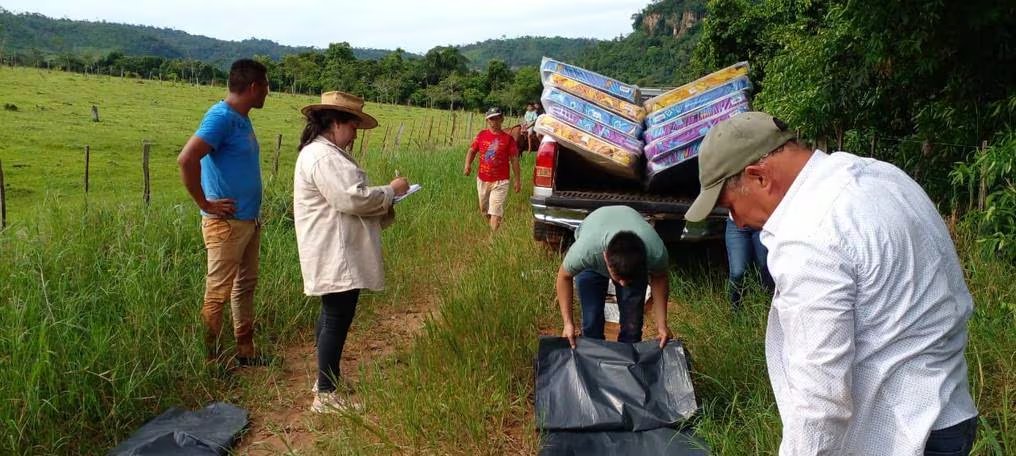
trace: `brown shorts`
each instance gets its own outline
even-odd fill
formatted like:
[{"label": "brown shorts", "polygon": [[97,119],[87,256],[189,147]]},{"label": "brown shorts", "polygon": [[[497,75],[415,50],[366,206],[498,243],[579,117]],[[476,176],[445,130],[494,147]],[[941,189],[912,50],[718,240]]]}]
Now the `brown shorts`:
[{"label": "brown shorts", "polygon": [[493,216],[503,217],[504,211],[504,206],[509,190],[510,180],[503,180],[488,182],[477,179],[477,189],[479,200],[480,209],[482,213]]}]

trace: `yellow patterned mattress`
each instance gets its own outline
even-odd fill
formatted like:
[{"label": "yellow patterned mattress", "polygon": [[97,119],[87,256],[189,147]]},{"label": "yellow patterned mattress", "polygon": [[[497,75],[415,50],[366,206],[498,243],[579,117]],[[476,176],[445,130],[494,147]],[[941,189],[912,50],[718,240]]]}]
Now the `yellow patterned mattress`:
[{"label": "yellow patterned mattress", "polygon": [[642,122],[646,116],[646,111],[644,107],[613,96],[583,83],[557,73],[552,73],[548,75],[547,84],[561,89],[620,115],[630,120],[637,122]]},{"label": "yellow patterned mattress", "polygon": [[646,111],[650,113],[660,110],[693,96],[709,90],[725,83],[738,77],[747,75],[749,67],[747,62],[740,62],[738,63],[705,76],[699,79],[671,90],[655,97],[648,99],[644,104]]},{"label": "yellow patterned mattress", "polygon": [[557,142],[579,153],[584,157],[612,174],[635,179],[639,178],[639,170],[641,162],[639,155],[612,144],[596,136],[569,125],[549,115],[543,114],[536,120],[535,130],[540,133],[554,138]]}]

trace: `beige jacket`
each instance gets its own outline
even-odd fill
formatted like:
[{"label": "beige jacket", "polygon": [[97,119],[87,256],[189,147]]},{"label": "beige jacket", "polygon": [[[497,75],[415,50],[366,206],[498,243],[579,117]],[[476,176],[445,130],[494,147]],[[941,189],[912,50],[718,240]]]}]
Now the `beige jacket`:
[{"label": "beige jacket", "polygon": [[394,191],[391,186],[369,187],[366,174],[348,153],[320,136],[300,151],[294,174],[294,220],[305,293],[310,297],[356,289],[382,290],[384,285],[381,245],[381,229],[394,222],[393,202]]}]

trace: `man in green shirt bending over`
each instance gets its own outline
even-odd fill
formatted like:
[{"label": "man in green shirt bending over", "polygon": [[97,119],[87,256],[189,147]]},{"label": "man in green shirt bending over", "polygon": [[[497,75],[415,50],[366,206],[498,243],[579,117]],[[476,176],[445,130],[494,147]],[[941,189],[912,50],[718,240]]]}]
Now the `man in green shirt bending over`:
[{"label": "man in green shirt bending over", "polygon": [[575,232],[575,242],[570,248],[559,270],[556,285],[557,296],[564,325],[562,336],[568,339],[574,349],[576,333],[572,317],[573,283],[577,282],[582,315],[582,336],[595,339],[604,339],[604,304],[609,280],[614,282],[620,315],[619,342],[641,342],[647,281],[651,287],[654,315],[662,348],[672,336],[666,321],[669,286],[667,270],[668,256],[664,243],[654,229],[637,211],[626,206],[607,206],[596,210],[589,214]]}]

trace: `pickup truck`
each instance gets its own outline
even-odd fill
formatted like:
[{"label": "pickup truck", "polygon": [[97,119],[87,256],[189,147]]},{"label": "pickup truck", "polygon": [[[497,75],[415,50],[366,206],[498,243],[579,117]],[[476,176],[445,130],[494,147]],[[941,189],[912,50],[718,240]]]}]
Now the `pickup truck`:
[{"label": "pickup truck", "polygon": [[[543,141],[536,153],[533,181],[534,189],[530,202],[533,209],[533,238],[563,252],[573,239],[573,233],[588,213],[602,206],[615,205],[627,205],[640,212],[655,228],[665,242],[717,240],[723,238],[727,214],[725,210],[715,210],[704,222],[686,223],[684,215],[699,192],[697,161],[692,161],[668,170],[666,176],[660,175],[651,182],[642,182],[612,176],[580,157],[578,153],[556,142]],[[666,90],[642,88],[643,98],[649,98]]]}]

